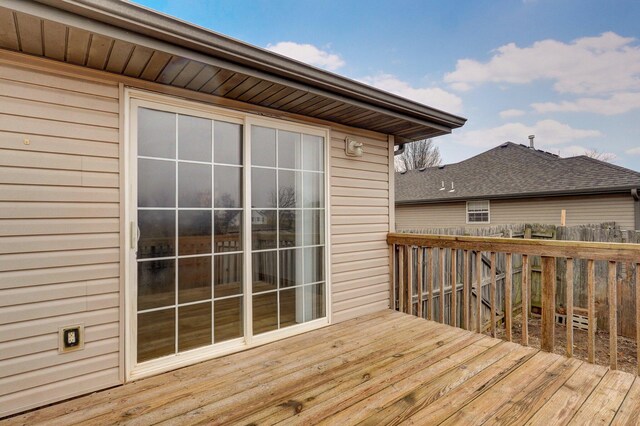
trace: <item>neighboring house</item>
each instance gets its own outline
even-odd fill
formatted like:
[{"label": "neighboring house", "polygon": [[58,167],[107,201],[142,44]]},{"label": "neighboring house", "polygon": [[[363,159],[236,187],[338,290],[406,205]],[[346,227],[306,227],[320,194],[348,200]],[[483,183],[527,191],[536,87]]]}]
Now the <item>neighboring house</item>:
[{"label": "neighboring house", "polygon": [[561,224],[561,216],[564,209],[567,226],[592,223],[614,222],[624,229],[640,229],[640,173],[584,156],[565,158],[526,146],[508,142],[459,163],[396,174],[395,189],[396,215],[396,226],[398,231],[450,227],[475,227],[524,223]]},{"label": "neighboring house", "polygon": [[[387,233],[393,230],[393,146],[398,143],[446,134],[466,120],[260,49],[127,2],[91,0],[3,0],[0,11],[0,417],[272,341],[390,307]],[[365,154],[348,157],[346,147],[356,147],[362,142]]]}]

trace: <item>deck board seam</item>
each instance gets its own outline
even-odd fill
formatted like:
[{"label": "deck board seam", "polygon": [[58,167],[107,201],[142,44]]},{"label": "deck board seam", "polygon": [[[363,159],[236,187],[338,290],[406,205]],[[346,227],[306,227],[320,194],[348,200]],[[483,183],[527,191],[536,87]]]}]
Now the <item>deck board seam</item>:
[{"label": "deck board seam", "polygon": [[[513,371],[523,365],[538,352],[533,351],[525,356],[526,358],[510,367],[502,373],[499,372],[491,377],[482,386],[482,391],[466,401],[463,406],[468,404],[479,398],[492,388],[496,384]],[[472,380],[483,372],[488,370],[488,369],[497,366],[495,365],[502,361],[507,357],[502,357],[473,376],[469,377],[465,382]],[[444,422],[454,414],[452,414],[443,419],[440,423]],[[418,415],[421,410],[420,410],[410,416],[411,417]],[[500,376],[495,382],[491,382],[496,376]],[[484,386],[488,383],[491,383],[490,386]],[[428,408],[428,405],[422,408]],[[438,401],[436,400],[432,402]]]},{"label": "deck board seam", "polygon": [[[375,347],[380,344],[381,339],[389,334],[394,332],[394,326],[383,330],[378,335],[379,339],[371,339],[367,340],[366,344],[359,346],[355,346],[351,349],[345,352],[341,352],[336,356],[343,357],[354,352],[360,351],[365,347]],[[176,419],[182,416],[189,415],[190,412],[200,410],[209,405],[215,404],[246,392],[248,390],[241,390],[232,395],[226,394],[225,397],[217,400],[211,400],[195,408],[176,414],[171,417],[165,418],[159,421],[168,421],[171,419]],[[298,372],[303,371],[312,366],[304,363],[295,365],[295,371],[287,371],[287,374],[278,378],[290,376]],[[423,320],[414,317],[404,318],[398,317],[393,319],[398,321],[396,325],[400,325],[404,322],[408,324],[413,322],[417,323]],[[313,363],[313,365],[319,365],[330,361],[335,356],[328,353]],[[410,335],[399,341],[409,341],[415,337],[415,335]],[[203,395],[211,391],[208,389],[197,393]],[[325,373],[330,370],[324,370]],[[388,350],[392,351],[393,347]]]},{"label": "deck board seam", "polygon": [[[498,364],[505,361],[511,353],[511,351],[501,354],[500,354],[487,365],[483,367],[470,376],[465,378],[463,382],[454,387],[447,389],[447,391],[423,406],[419,407],[411,413],[406,413],[405,420],[413,417],[417,415],[422,411],[438,401],[442,402],[441,399],[446,399],[449,394],[465,386],[468,381],[472,380],[486,371],[494,367]],[[448,370],[426,382],[418,385],[418,387],[427,386],[442,379],[445,376],[453,372],[463,364],[470,362],[469,360],[465,360],[460,364],[454,366]],[[497,351],[499,346],[507,346],[507,342],[503,342],[491,347],[481,354],[477,355],[476,358],[485,354],[491,350]],[[535,352],[526,356],[526,360],[513,365],[509,370],[516,368],[535,354]],[[391,406],[404,397],[397,397],[395,401],[386,405],[387,406]],[[482,392],[472,399],[476,398],[492,387],[490,386],[483,390]],[[415,389],[410,392],[409,393],[415,392]],[[495,373],[492,377],[496,377]],[[415,406],[411,408],[417,408]]]},{"label": "deck board seam", "polygon": [[[487,338],[471,342],[467,345],[458,349],[454,352],[451,352],[418,371],[421,372],[432,368],[434,364],[441,362],[452,357],[452,355],[456,354],[465,350],[470,346],[478,343],[484,340],[494,340]],[[444,375],[457,368],[462,364],[469,361],[471,357],[462,360],[439,373],[438,375],[431,378],[426,382],[415,385],[419,387],[432,382]],[[359,404],[364,400],[379,394],[387,390],[391,387],[395,387],[397,383],[393,383],[380,389],[376,392],[370,394],[362,395],[362,398],[355,401],[351,406]],[[505,342],[496,342],[493,346],[484,348],[484,350],[480,353],[474,356],[480,356],[492,349],[500,345]],[[325,422],[332,418],[336,414],[333,414],[321,419]],[[393,397],[393,401],[395,401],[403,398],[403,396]],[[412,390],[404,393],[405,395],[414,391],[417,388],[412,388]],[[372,413],[373,416],[376,413]]]},{"label": "deck board seam", "polygon": [[580,362],[579,366],[575,370],[571,375],[567,377],[564,381],[547,399],[544,404],[543,404],[534,412],[526,419],[521,419],[523,424],[526,423],[536,416],[537,413],[544,408],[549,401],[561,390],[570,379],[584,367],[586,361],[580,360],[576,360]]},{"label": "deck board seam", "polygon": [[607,373],[603,374],[598,381],[598,383],[594,386],[593,387],[580,406],[575,409],[571,417],[567,420],[566,424],[570,424],[576,416],[581,410],[584,404],[588,401],[591,396],[596,390],[602,381],[606,376]]}]

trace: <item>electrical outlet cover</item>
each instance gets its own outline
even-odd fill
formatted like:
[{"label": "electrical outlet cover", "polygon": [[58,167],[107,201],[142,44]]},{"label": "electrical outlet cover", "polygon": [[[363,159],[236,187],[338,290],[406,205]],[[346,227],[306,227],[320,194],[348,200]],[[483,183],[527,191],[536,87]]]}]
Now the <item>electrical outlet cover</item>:
[{"label": "electrical outlet cover", "polygon": [[59,328],[59,353],[65,353],[83,349],[84,347],[84,324],[78,324],[76,325],[72,325]]}]

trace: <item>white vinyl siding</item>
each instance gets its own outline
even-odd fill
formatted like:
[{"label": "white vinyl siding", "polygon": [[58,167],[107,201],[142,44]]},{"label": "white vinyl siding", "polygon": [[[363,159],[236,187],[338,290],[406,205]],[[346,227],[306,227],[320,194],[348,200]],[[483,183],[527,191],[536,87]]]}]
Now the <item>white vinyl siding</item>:
[{"label": "white vinyl siding", "polygon": [[[363,314],[389,308],[389,257],[386,239],[389,228],[389,144],[385,136],[359,135],[358,132],[348,134],[333,129],[331,145],[331,244],[332,300],[333,323],[338,322]],[[348,135],[364,143],[364,157],[355,158],[345,157],[345,139]]]},{"label": "white vinyl siding", "polygon": [[[0,67],[0,415],[37,406],[119,383],[119,244],[119,93],[117,84],[106,84],[18,67],[2,63]],[[58,355],[58,327],[85,324],[85,350]]]},{"label": "white vinyl siding", "polygon": [[[605,195],[562,197],[554,197],[508,200],[491,200],[491,226],[509,224],[530,223],[551,224],[560,225],[561,209],[566,209],[566,226],[610,222],[614,222],[624,229],[634,229],[634,211],[633,198],[629,195],[621,194],[619,195]],[[466,224],[466,202],[454,202],[450,203],[396,206],[396,224],[398,232],[433,228],[456,227],[475,227],[488,226],[485,224]]]}]

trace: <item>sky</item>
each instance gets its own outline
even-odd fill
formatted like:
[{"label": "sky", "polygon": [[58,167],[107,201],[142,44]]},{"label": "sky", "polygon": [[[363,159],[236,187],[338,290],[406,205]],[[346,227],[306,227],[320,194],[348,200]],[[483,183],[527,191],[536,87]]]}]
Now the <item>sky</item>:
[{"label": "sky", "polygon": [[607,154],[614,164],[640,171],[640,0],[261,0],[136,0],[137,3],[226,35],[468,119],[466,125],[451,134],[434,139],[446,164],[460,161],[508,141],[527,144],[529,134],[535,134],[535,147],[566,157],[592,151]]}]

